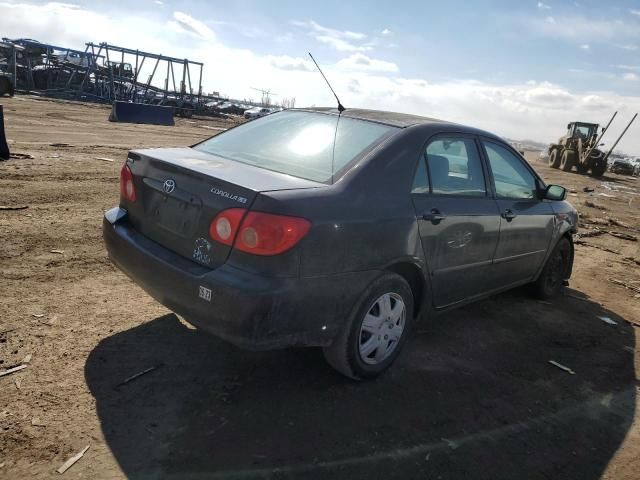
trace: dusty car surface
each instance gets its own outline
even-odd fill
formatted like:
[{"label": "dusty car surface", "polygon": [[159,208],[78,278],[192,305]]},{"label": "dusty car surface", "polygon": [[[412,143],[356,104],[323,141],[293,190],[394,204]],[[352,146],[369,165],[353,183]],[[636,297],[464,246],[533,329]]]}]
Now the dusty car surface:
[{"label": "dusty car surface", "polygon": [[423,312],[427,318],[453,307],[527,283],[543,299],[556,293],[570,276],[573,262],[572,234],[577,226],[577,212],[565,199],[565,188],[546,184],[514,149],[497,136],[477,129],[428,118],[388,112],[349,109],[339,116],[335,109],[299,109],[280,112],[241,125],[190,148],[131,150],[121,172],[121,204],[105,213],[102,231],[111,260],[153,297],[197,327],[247,349],[268,349],[296,346],[321,346],[330,365],[351,378],[375,377],[391,365],[409,336],[413,321]]}]

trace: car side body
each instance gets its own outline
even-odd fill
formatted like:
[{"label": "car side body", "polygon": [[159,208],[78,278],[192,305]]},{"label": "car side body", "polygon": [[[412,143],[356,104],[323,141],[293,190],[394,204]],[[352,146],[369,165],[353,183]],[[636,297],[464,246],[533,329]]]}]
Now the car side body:
[{"label": "car side body", "polygon": [[[376,279],[389,272],[402,277],[410,287],[414,303],[413,316],[429,316],[537,280],[560,239],[568,239],[572,254],[562,280],[569,279],[573,257],[571,236],[577,227],[577,212],[567,201],[542,199],[545,184],[522,157],[503,139],[478,129],[418,116],[375,111],[348,109],[341,116],[396,127],[382,141],[361,153],[329,182],[318,182],[248,166],[192,148],[138,150],[130,152],[127,162],[140,196],[153,187],[157,196],[168,177],[198,200],[215,194],[220,209],[241,207],[253,211],[308,219],[312,225],[307,235],[290,250],[275,256],[259,256],[228,248],[209,266],[188,257],[191,245],[182,253],[163,232],[139,225],[149,210],[121,200],[121,205],[105,213],[103,232],[111,260],[152,296],[194,325],[246,349],[268,349],[292,346],[331,346],[353,312],[359,298]],[[462,139],[468,148],[476,148],[481,167],[476,176],[483,179],[487,194],[479,196],[441,194],[415,189],[417,174],[425,159],[425,148],[443,137],[448,142]],[[533,198],[498,198],[486,145],[513,155],[534,178],[540,195]],[[337,115],[334,109],[305,110],[321,115]],[[435,163],[429,167],[432,178],[438,175]]]}]

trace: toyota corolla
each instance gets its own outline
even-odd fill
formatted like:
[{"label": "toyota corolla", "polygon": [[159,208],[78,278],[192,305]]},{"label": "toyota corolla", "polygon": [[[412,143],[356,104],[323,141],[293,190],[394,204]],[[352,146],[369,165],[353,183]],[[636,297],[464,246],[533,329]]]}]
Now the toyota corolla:
[{"label": "toyota corolla", "polygon": [[111,260],[154,298],[199,328],[246,349],[271,349],[292,346],[321,346],[330,365],[353,379],[376,377],[394,362],[419,315],[428,318],[454,307],[527,283],[543,299],[556,293],[570,278],[573,260],[572,234],[577,226],[577,211],[565,201],[566,191],[561,186],[547,185],[521,156],[498,136],[470,127],[412,115],[367,110],[301,109],[276,113],[236,127],[189,148],[150,149],[130,151],[120,176],[120,204],[104,215],[103,234]]}]

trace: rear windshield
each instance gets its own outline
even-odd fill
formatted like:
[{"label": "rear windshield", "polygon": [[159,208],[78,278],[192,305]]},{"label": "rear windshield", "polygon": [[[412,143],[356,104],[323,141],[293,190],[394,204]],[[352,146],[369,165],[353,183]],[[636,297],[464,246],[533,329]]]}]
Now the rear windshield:
[{"label": "rear windshield", "polygon": [[[195,149],[244,163],[310,180],[327,183],[361,153],[373,147],[398,128],[394,127],[345,117],[341,117],[339,123],[336,115],[299,111],[283,111],[246,123],[214,137],[194,147]],[[333,151],[334,135],[336,140]]]}]

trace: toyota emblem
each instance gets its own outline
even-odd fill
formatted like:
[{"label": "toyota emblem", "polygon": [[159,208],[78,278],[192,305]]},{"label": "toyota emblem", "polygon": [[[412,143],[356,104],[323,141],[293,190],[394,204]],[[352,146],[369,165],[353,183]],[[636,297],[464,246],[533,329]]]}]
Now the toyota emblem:
[{"label": "toyota emblem", "polygon": [[168,194],[172,193],[175,189],[176,185],[175,181],[171,179],[168,179],[164,181],[163,186],[163,191]]}]

